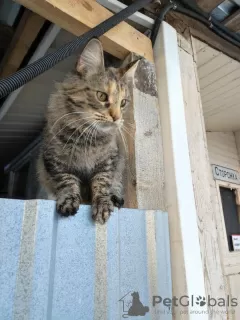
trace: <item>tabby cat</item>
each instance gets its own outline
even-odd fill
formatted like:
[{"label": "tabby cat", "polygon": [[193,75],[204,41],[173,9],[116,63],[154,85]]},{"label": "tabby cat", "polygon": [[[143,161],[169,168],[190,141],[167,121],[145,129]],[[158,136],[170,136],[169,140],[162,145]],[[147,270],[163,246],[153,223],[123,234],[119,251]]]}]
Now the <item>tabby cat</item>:
[{"label": "tabby cat", "polygon": [[46,190],[56,198],[57,210],[63,216],[75,215],[82,200],[82,185],[88,185],[91,191],[92,209],[92,218],[100,223],[106,222],[115,206],[119,207],[123,206],[123,176],[126,156],[121,141],[121,126],[123,126],[123,111],[128,107],[130,99],[128,80],[132,75],[137,65],[137,60],[130,63],[124,62],[120,68],[109,67],[105,69],[103,51],[101,43],[98,39],[92,39],[86,46],[77,62],[75,71],[68,75],[62,83],[57,85],[57,89],[50,99],[46,117],[47,123],[45,128],[43,142],[38,163],[39,178]]}]

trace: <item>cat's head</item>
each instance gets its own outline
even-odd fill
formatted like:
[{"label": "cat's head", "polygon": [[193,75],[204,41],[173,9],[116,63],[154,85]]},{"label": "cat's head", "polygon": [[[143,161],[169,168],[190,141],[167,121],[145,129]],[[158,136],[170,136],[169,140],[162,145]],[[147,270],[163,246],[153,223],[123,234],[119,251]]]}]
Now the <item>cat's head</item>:
[{"label": "cat's head", "polygon": [[104,130],[120,126],[123,121],[123,113],[129,105],[131,97],[129,90],[129,79],[132,78],[139,60],[131,61],[131,59],[126,59],[123,63],[120,68],[105,68],[104,61],[103,49],[100,41],[96,39],[92,39],[87,45],[80,56],[77,62],[75,76],[69,79],[63,86],[66,98],[67,112],[79,112],[78,116],[85,119],[90,123],[94,121],[98,128]]}]

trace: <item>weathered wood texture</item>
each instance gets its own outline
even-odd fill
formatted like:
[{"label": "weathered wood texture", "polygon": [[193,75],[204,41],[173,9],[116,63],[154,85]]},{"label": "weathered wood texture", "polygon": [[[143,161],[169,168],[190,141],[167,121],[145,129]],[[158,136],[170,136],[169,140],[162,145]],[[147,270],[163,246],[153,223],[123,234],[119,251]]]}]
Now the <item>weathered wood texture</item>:
[{"label": "weathered wood texture", "polygon": [[[204,271],[205,279],[206,294],[215,297],[220,296],[225,298],[226,296],[222,263],[220,255],[220,249],[218,239],[216,220],[211,200],[210,171],[205,128],[200,94],[199,89],[198,77],[195,57],[184,50],[180,46],[180,60],[182,75],[182,82],[184,94],[185,108],[185,114],[187,126],[188,140],[192,173],[192,179],[195,195],[195,199],[198,216],[199,238],[201,246],[203,267]],[[213,315],[212,319],[226,319],[226,315],[220,313]],[[220,308],[219,312],[225,309]]]},{"label": "weathered wood texture", "polygon": [[240,9],[238,9],[235,13],[226,19],[224,21],[224,25],[231,30],[237,32],[240,30]]},{"label": "weathered wood texture", "polygon": [[192,35],[202,41],[206,43],[212,47],[226,54],[236,60],[240,61],[240,48],[237,47],[224,40],[211,31],[211,30],[199,22],[180,14],[174,12],[167,15],[166,21],[179,31],[184,36],[190,26]]},{"label": "weathered wood texture", "polygon": [[14,35],[9,47],[0,65],[0,77],[3,78],[17,71],[21,64],[24,58],[31,46],[33,42],[36,38],[43,25],[46,20],[42,17],[37,14],[32,12],[26,9],[17,28]]},{"label": "weathered wood texture", "polygon": [[223,0],[196,0],[197,5],[203,10],[207,12],[210,12],[223,2],[225,1]]},{"label": "weathered wood texture", "polygon": [[[21,4],[56,24],[62,28],[74,34],[79,36],[108,18],[113,15],[112,13],[93,0],[84,1],[62,0],[44,0],[46,1],[38,0],[16,0]],[[104,50],[119,58],[123,58],[130,52],[134,52],[142,56],[151,61],[153,60],[151,40],[143,34],[125,22],[123,22],[118,25],[104,34],[101,38],[104,48]]]},{"label": "weathered wood texture", "polygon": [[165,210],[164,193],[164,176],[163,153],[161,130],[157,92],[155,69],[154,64],[145,60],[141,60],[135,75],[133,92],[134,112],[135,125],[136,129],[135,140],[136,181],[137,199],[139,209],[158,209]]}]

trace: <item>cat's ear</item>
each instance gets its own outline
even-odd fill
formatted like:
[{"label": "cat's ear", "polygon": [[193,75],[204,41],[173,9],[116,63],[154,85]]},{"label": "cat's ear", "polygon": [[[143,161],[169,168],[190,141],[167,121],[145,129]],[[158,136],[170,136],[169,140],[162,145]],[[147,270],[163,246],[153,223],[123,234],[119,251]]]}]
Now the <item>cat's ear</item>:
[{"label": "cat's ear", "polygon": [[134,53],[130,53],[125,59],[122,64],[120,69],[121,77],[125,79],[126,80],[132,79],[133,78],[138,65],[138,64],[142,58],[141,56],[137,55]]},{"label": "cat's ear", "polygon": [[104,59],[103,50],[101,42],[97,39],[93,39],[88,42],[88,43],[81,54],[77,62],[76,68],[78,73],[83,73],[89,75],[97,74],[105,71],[104,63]]}]

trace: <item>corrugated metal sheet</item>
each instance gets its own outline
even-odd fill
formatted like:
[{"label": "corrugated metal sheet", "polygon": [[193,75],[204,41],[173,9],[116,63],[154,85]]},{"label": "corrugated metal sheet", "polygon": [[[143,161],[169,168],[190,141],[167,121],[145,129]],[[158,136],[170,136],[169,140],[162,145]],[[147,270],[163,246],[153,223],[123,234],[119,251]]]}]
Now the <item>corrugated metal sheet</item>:
[{"label": "corrugated metal sheet", "polygon": [[90,218],[91,210],[90,206],[82,206],[76,216],[69,218],[61,218],[55,213],[55,201],[28,201],[0,199],[0,245],[0,320],[7,320],[15,319],[36,320],[54,319],[59,320],[114,320],[126,318],[133,303],[133,295],[139,294],[139,298],[143,305],[145,316],[140,319],[171,319],[170,309],[162,304],[152,307],[152,295],[171,298],[172,294],[168,221],[168,214],[158,211],[149,211],[124,209],[114,213],[105,226],[94,224]]},{"label": "corrugated metal sheet", "polygon": [[[44,122],[44,114],[48,102],[49,96],[54,90],[55,82],[62,81],[66,74],[73,69],[76,61],[77,54],[67,59],[53,68],[27,84],[24,87],[4,117],[0,121],[0,144],[1,164],[5,165],[21,152],[23,149],[39,135],[43,128]],[[46,53],[50,53],[65,43],[71,40],[74,36],[62,29]]]}]

